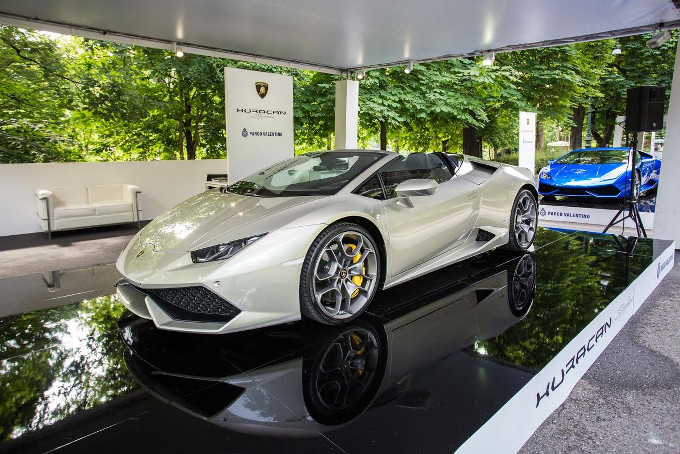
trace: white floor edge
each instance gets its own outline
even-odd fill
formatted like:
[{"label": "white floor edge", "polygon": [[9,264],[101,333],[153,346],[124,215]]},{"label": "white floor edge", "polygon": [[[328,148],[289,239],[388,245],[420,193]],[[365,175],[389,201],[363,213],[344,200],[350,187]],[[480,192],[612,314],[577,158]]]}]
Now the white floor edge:
[{"label": "white floor edge", "polygon": [[490,452],[517,452],[529,439],[538,428],[567,398],[574,387],[621,329],[649,296],[674,265],[675,243],[674,241],[647,268],[536,375],[462,445],[456,452],[460,454]]}]

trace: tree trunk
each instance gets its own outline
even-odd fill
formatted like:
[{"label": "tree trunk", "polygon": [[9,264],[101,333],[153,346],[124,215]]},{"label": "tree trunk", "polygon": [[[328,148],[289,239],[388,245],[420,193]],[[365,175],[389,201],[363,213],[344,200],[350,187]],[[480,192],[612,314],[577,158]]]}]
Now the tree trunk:
[{"label": "tree trunk", "polygon": [[446,153],[449,149],[449,138],[442,140],[441,144],[442,146],[442,152]]},{"label": "tree trunk", "polygon": [[196,111],[195,121],[193,147],[195,152],[198,149],[200,141],[199,138],[200,138],[200,134],[201,110],[197,106]]},{"label": "tree trunk", "polygon": [[574,124],[571,128],[570,139],[570,148],[573,150],[582,148],[583,123],[586,111],[585,106],[578,106],[573,108],[572,113],[572,120]]},{"label": "tree trunk", "polygon": [[330,133],[327,138],[327,150],[331,150],[332,148],[332,136]]},{"label": "tree trunk", "polygon": [[191,117],[191,105],[188,100],[185,99],[185,111],[186,117],[189,119],[188,124],[185,120],[184,125],[185,125],[184,130],[185,141],[186,151],[186,156],[187,160],[195,160],[196,156],[196,152],[195,143],[193,136],[191,125],[192,124]]},{"label": "tree trunk", "polygon": [[592,134],[595,139],[597,143],[598,147],[605,147],[612,141],[615,125],[615,121],[617,114],[613,109],[608,109],[605,113],[604,122],[605,120],[605,125],[604,130],[602,136],[598,132],[593,129]]},{"label": "tree trunk", "polygon": [[381,121],[379,122],[380,126],[380,149],[383,150],[387,150],[387,128],[386,123],[385,121]]},{"label": "tree trunk", "polygon": [[[178,117],[178,139],[179,157],[180,161],[185,159],[184,150],[184,133],[185,127],[184,120],[184,116],[181,112]],[[184,92],[182,86],[178,84],[179,97],[182,102],[184,102]]]},{"label": "tree trunk", "polygon": [[539,118],[536,122],[536,152],[542,151],[544,147],[544,129],[543,122]]},{"label": "tree trunk", "polygon": [[482,141],[480,136],[475,128],[470,126],[463,127],[463,153],[467,155],[478,157],[482,157]]},{"label": "tree trunk", "polygon": [[185,159],[184,152],[184,124],[182,116],[180,115],[178,119],[178,141],[179,157],[180,161]]}]

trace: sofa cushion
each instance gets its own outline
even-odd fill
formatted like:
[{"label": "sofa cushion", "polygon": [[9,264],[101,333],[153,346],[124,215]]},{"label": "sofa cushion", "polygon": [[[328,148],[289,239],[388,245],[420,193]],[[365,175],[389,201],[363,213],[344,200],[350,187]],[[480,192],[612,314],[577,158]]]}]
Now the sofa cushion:
[{"label": "sofa cushion", "polygon": [[88,204],[84,204],[72,203],[70,204],[55,206],[54,211],[54,215],[55,219],[63,219],[80,217],[89,216],[95,216],[95,208]]},{"label": "sofa cushion", "polygon": [[55,207],[59,205],[82,204],[88,204],[88,190],[84,187],[66,187],[64,188],[55,188],[51,190],[53,197],[53,203]]},{"label": "sofa cushion", "polygon": [[120,201],[124,201],[123,189],[124,185],[120,184],[106,184],[104,185],[90,185],[87,187],[88,195],[88,200],[90,203],[110,201],[113,200]]},{"label": "sofa cushion", "polygon": [[132,203],[122,201],[118,200],[109,200],[105,201],[94,202],[90,204],[94,208],[97,215],[102,215],[124,213],[132,213]]}]

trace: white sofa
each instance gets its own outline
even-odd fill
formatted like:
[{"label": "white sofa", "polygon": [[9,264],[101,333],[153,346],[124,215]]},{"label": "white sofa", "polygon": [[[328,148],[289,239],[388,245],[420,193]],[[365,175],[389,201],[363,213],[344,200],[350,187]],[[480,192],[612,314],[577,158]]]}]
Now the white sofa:
[{"label": "white sofa", "polygon": [[42,228],[51,238],[51,232],[56,231],[122,223],[137,222],[139,227],[139,214],[138,195],[141,191],[137,186],[129,184],[106,184],[102,185],[94,185],[45,189],[39,189],[35,191],[39,221]]}]

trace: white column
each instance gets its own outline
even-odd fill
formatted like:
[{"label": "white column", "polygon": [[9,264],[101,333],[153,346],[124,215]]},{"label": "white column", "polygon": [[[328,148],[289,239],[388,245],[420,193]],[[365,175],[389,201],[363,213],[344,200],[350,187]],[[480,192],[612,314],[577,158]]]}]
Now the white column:
[{"label": "white column", "polygon": [[623,129],[621,123],[625,120],[625,116],[617,116],[615,122],[616,122],[614,130],[613,147],[622,147]]},{"label": "white column", "polygon": [[519,112],[519,132],[518,165],[531,170],[532,174],[535,174],[536,137],[536,113],[530,112]]},{"label": "white column", "polygon": [[336,83],[335,106],[335,149],[357,149],[358,125],[358,104],[359,82],[351,80],[341,80]]},{"label": "white column", "polygon": [[655,238],[675,240],[676,245],[680,245],[680,186],[680,179],[678,175],[680,171],[680,153],[675,152],[680,149],[680,43],[676,52],[672,86],[676,89],[671,90],[669,110],[667,118],[664,150],[671,150],[663,153],[663,157],[655,212],[653,232]]}]

